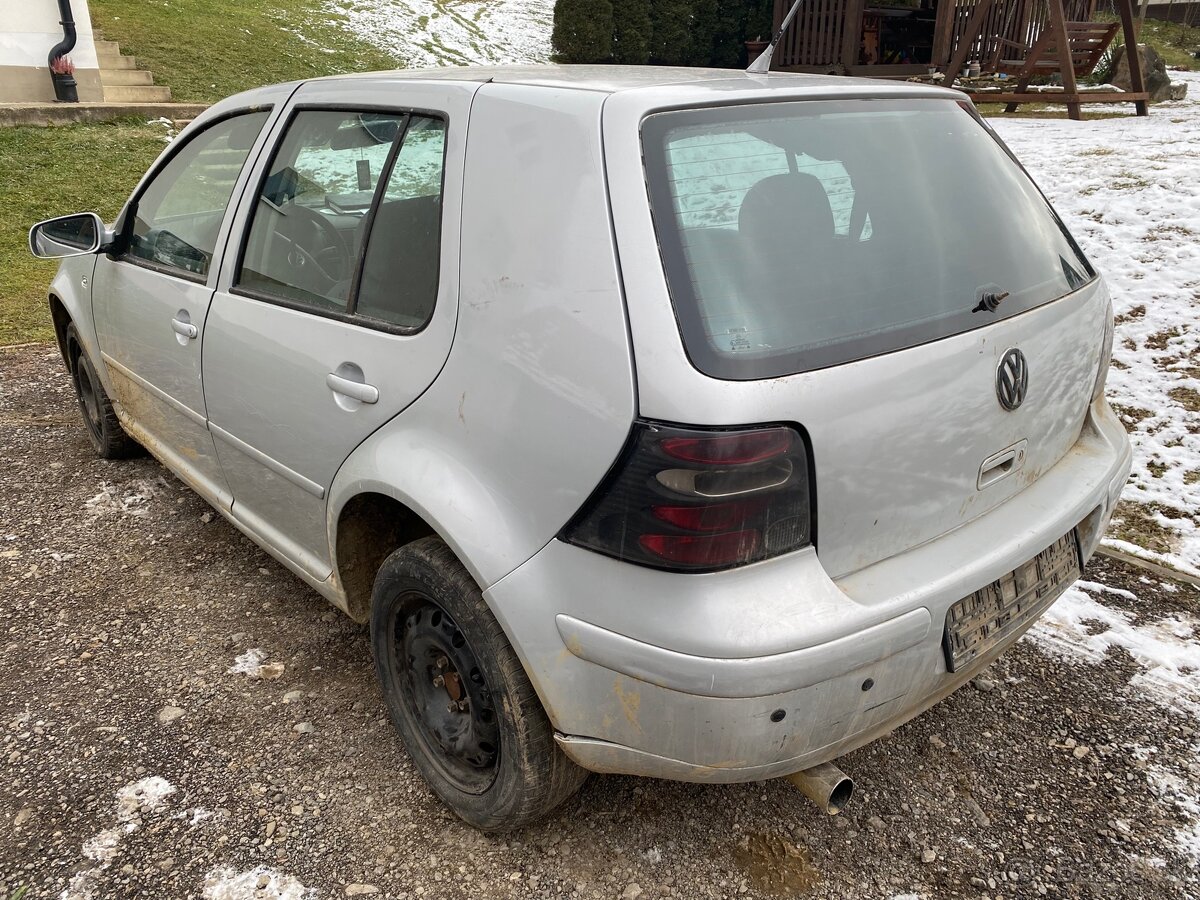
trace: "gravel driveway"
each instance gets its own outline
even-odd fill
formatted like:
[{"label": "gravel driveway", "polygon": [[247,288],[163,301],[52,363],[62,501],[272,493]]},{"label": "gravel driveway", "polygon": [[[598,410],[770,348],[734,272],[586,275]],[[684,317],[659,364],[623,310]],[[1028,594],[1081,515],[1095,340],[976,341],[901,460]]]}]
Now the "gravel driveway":
[{"label": "gravel driveway", "polygon": [[[1023,641],[982,677],[922,717],[841,761],[860,791],[843,816],[826,818],[783,782],[712,787],[595,776],[555,820],[512,836],[486,837],[458,823],[420,781],[385,716],[365,633],[256,548],[151,458],[113,464],[92,458],[55,347],[0,350],[0,629],[4,646],[0,678],[0,898],[184,898],[268,900],[354,896],[465,898],[810,896],[815,897],[1200,897],[1197,706],[1187,684],[1194,670],[1180,663],[1175,696],[1147,688],[1149,661],[1110,641],[1094,657],[1057,651],[1054,633]],[[1182,653],[1194,644],[1198,592],[1103,560],[1088,568],[1089,594],[1107,613],[1083,615],[1078,641],[1114,634],[1115,622],[1166,623]]]}]

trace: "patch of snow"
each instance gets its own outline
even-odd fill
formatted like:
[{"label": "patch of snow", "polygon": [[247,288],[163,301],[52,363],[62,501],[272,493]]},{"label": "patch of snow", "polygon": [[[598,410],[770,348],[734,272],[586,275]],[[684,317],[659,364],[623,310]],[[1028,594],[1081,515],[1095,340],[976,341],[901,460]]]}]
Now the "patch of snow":
[{"label": "patch of snow", "polygon": [[82,855],[97,864],[76,874],[59,896],[59,900],[94,900],[98,895],[97,883],[119,853],[122,840],[139,829],[141,815],[160,811],[166,806],[166,798],[175,792],[175,787],[161,777],[151,776],[126,785],[116,792],[115,812],[120,824],[103,830],[85,842],[81,849]]},{"label": "patch of snow", "polygon": [[82,847],[82,852],[85,857],[93,861],[106,862],[112,859],[118,851],[119,846],[125,835],[134,831],[137,827],[131,823],[103,830],[84,843]]},{"label": "patch of snow", "polygon": [[134,481],[123,487],[102,480],[100,492],[85,502],[85,506],[92,510],[96,517],[108,514],[120,513],[142,518],[150,513],[149,502],[162,490],[168,487],[166,482],[160,478],[152,481],[140,479]]},{"label": "patch of snow", "polygon": [[279,678],[285,667],[283,663],[270,663],[264,662],[267,658],[266,652],[259,648],[252,648],[235,658],[234,665],[227,670],[227,674],[243,674],[252,678],[259,678],[271,680]]},{"label": "patch of snow", "polygon": [[1200,565],[1200,481],[1189,475],[1200,467],[1200,410],[1186,408],[1187,390],[1200,392],[1197,364],[1200,354],[1200,184],[1200,72],[1174,72],[1173,76],[1189,83],[1188,99],[1154,105],[1148,117],[1125,116],[1102,120],[993,119],[990,123],[1027,167],[1109,285],[1118,322],[1106,393],[1121,409],[1135,449],[1133,469],[1123,498],[1143,505],[1152,520],[1178,537],[1164,562],[1194,573]]},{"label": "patch of snow", "polygon": [[[1147,772],[1150,784],[1164,801],[1175,808],[1186,819],[1187,824],[1176,830],[1175,836],[1177,849],[1191,860],[1191,866],[1200,868],[1200,801],[1195,783],[1184,777],[1161,767],[1151,767]],[[1200,745],[1193,749],[1194,755],[1200,755]]]},{"label": "patch of snow", "polygon": [[228,867],[219,867],[209,872],[205,879],[202,897],[206,900],[314,900],[317,891],[306,887],[296,879],[265,866],[259,866],[253,869],[239,873]]},{"label": "patch of snow", "polygon": [[400,64],[413,68],[450,65],[539,63],[548,61],[551,52],[554,0],[459,0],[451,4],[443,0],[329,0],[325,9],[356,36],[397,57]]},{"label": "patch of snow", "polygon": [[118,818],[126,822],[143,813],[157,812],[163,809],[166,803],[166,798],[176,791],[175,787],[161,777],[151,776],[125,786],[116,793]]},{"label": "patch of snow", "polygon": [[257,675],[267,657],[265,651],[259,648],[252,648],[235,658],[234,665],[227,670],[227,674],[244,674],[252,676]]},{"label": "patch of snow", "polygon": [[1153,552],[1127,541],[1106,537],[1101,541],[1102,545],[1152,562],[1156,562],[1176,569],[1187,574],[1200,577],[1200,569],[1190,563],[1178,555]]},{"label": "patch of snow", "polygon": [[1107,593],[1125,598],[1132,601],[1137,601],[1138,597],[1131,592],[1123,589],[1115,588],[1095,582],[1080,580],[1075,583],[1075,587],[1094,593]]},{"label": "patch of snow", "polygon": [[1143,669],[1131,679],[1130,687],[1162,705],[1195,717],[1200,717],[1200,619],[1178,615],[1136,625],[1137,614],[1108,608],[1083,591],[1071,587],[1027,633],[1027,637],[1044,650],[1062,658],[1096,664],[1101,662],[1112,648],[1124,649]]}]

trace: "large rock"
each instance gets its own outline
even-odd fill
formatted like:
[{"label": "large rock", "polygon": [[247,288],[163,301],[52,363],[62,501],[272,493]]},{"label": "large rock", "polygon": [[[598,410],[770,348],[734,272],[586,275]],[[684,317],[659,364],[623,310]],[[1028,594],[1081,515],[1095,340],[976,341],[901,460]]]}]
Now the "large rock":
[{"label": "large rock", "polygon": [[[1155,49],[1145,44],[1138,44],[1138,50],[1140,55],[1143,78],[1151,102],[1158,102],[1171,99],[1171,82],[1166,70],[1165,62]],[[1126,91],[1132,90],[1128,61],[1125,52],[1125,45],[1114,49],[1113,66],[1113,74],[1109,81],[1114,85]]]}]

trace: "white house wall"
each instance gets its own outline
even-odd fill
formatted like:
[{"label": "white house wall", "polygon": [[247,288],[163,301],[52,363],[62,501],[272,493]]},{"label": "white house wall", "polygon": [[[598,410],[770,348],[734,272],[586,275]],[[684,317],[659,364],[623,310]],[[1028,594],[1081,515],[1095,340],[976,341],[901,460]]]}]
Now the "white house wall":
[{"label": "white house wall", "polygon": [[[0,0],[0,102],[53,102],[54,96],[53,85],[48,71],[47,58],[50,49],[64,38],[57,0]],[[98,63],[87,0],[72,0],[72,14],[76,24],[77,36],[75,47],[67,54],[75,63],[80,101],[98,101],[102,99]]]}]

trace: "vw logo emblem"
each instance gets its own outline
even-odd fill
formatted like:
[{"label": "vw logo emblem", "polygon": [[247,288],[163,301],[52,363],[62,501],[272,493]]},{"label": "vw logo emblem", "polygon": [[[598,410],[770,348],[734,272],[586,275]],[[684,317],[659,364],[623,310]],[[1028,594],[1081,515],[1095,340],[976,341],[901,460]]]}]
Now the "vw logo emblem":
[{"label": "vw logo emblem", "polygon": [[1028,365],[1024,355],[1019,349],[1013,348],[1006,351],[1001,360],[997,369],[996,384],[997,395],[1000,403],[1006,410],[1014,410],[1021,406],[1025,398],[1028,384]]}]

